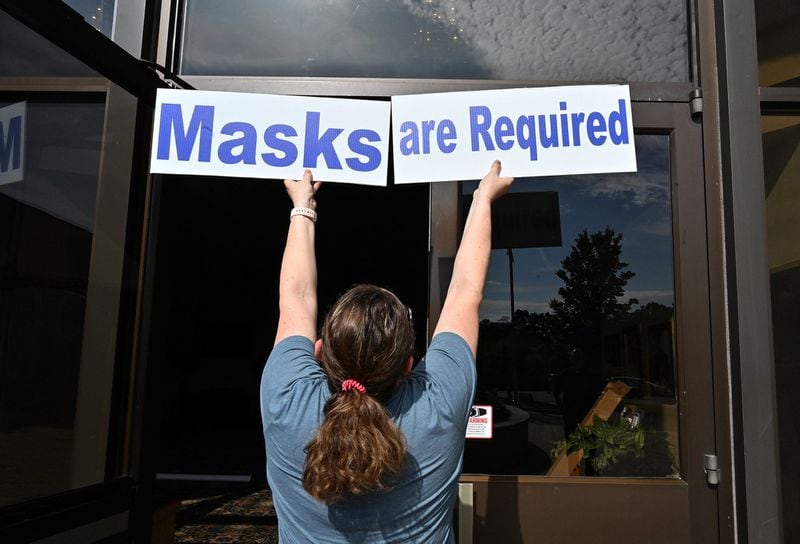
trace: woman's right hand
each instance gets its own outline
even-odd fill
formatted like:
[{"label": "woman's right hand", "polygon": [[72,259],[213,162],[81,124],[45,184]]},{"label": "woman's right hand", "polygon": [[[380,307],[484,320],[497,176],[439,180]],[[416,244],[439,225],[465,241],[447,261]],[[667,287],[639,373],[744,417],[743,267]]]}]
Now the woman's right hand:
[{"label": "woman's right hand", "polygon": [[500,177],[501,168],[501,164],[499,160],[495,160],[492,164],[488,173],[481,180],[478,187],[473,194],[473,198],[487,198],[491,203],[502,196],[507,192],[514,180],[514,177]]},{"label": "woman's right hand", "polygon": [[314,182],[311,170],[305,170],[301,180],[296,180],[288,179],[284,180],[285,187],[294,207],[316,209],[316,204],[315,195],[322,182]]}]

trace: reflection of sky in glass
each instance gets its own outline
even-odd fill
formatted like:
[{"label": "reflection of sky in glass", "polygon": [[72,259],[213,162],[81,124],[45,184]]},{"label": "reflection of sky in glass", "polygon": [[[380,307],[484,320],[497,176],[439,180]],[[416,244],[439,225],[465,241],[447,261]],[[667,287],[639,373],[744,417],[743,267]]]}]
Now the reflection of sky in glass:
[{"label": "reflection of sky in glass", "polygon": [[209,0],[187,0],[182,66],[183,74],[436,78],[627,81],[687,81],[688,63],[686,4],[685,0],[448,0],[360,0],[296,1],[240,0],[234,3]]},{"label": "reflection of sky in glass", "polygon": [[[636,135],[636,146],[639,171],[635,173],[517,179],[512,191],[558,191],[561,215],[562,247],[514,249],[514,280],[515,308],[532,312],[549,312],[549,301],[558,297],[558,290],[564,284],[556,275],[562,261],[569,253],[577,235],[586,228],[589,233],[604,230],[607,225],[622,235],[622,261],[629,263],[628,269],[637,274],[627,283],[625,298],[636,297],[642,305],[652,301],[671,307],[674,303],[674,290],[669,167],[669,137],[658,135]],[[480,318],[496,320],[510,315],[509,266],[506,249],[493,250]],[[474,183],[464,183],[461,191],[471,195]]]}]

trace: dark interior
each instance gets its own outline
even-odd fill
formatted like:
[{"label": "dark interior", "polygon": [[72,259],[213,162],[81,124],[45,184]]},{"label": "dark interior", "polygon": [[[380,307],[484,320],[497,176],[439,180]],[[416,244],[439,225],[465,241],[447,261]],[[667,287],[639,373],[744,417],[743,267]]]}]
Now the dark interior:
[{"label": "dark interior", "polygon": [[[160,407],[151,421],[157,426],[154,456],[157,472],[208,475],[250,475],[255,482],[264,480],[264,451],[260,420],[259,393],[260,376],[276,331],[278,306],[278,277],[291,205],[281,182],[187,177],[167,177],[160,180],[160,199],[157,214],[155,277],[153,281],[149,373]],[[367,282],[389,287],[411,308],[416,319],[418,350],[424,349],[427,306],[428,259],[428,185],[373,187],[329,183],[322,187],[318,196],[317,244],[320,318],[338,295],[355,283]]]}]

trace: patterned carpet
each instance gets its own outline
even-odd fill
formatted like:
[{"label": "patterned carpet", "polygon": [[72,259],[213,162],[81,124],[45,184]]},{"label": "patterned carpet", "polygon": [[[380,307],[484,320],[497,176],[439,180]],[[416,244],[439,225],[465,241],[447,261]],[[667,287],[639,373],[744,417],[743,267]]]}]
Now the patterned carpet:
[{"label": "patterned carpet", "polygon": [[251,493],[231,493],[184,501],[180,504],[176,517],[174,543],[182,544],[277,544],[277,522],[270,492],[266,489]]}]

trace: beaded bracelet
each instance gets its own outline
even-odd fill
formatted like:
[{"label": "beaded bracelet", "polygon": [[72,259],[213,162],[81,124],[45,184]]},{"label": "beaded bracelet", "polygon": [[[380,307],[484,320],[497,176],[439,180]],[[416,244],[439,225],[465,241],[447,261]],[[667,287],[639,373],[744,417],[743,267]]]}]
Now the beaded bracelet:
[{"label": "beaded bracelet", "polygon": [[315,210],[308,208],[300,207],[296,207],[291,210],[290,215],[290,219],[295,216],[300,215],[308,218],[312,220],[312,222],[316,222],[317,218],[317,214]]}]

